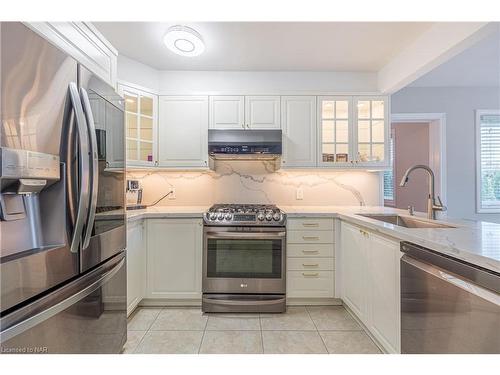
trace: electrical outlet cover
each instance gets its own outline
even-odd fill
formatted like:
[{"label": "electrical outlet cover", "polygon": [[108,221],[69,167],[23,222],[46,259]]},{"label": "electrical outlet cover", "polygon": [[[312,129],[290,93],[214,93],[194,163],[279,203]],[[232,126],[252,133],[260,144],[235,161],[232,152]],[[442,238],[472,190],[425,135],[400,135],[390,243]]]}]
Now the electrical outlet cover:
[{"label": "electrical outlet cover", "polygon": [[304,196],[304,193],[302,188],[297,188],[296,193],[296,200],[303,200]]}]

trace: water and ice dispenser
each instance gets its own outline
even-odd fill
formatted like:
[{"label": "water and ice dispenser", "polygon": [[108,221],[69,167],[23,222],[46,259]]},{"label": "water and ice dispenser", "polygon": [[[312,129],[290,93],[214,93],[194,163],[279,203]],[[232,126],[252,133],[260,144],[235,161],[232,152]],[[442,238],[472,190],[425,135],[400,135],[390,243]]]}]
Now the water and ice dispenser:
[{"label": "water and ice dispenser", "polygon": [[35,250],[64,245],[65,241],[66,219],[65,175],[58,155],[54,155],[26,150],[1,147],[0,152],[0,220],[1,241],[0,256],[4,261],[6,257],[12,257],[29,250]]}]

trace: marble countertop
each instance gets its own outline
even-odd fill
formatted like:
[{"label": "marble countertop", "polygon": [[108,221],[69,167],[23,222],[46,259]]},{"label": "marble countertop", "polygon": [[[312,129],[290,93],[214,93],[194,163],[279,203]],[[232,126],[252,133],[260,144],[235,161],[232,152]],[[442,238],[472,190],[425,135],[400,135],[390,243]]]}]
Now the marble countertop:
[{"label": "marble countertop", "polygon": [[[450,218],[444,218],[437,221],[450,225],[456,226],[456,228],[407,228],[357,215],[361,213],[375,213],[408,215],[407,211],[392,208],[376,206],[279,206],[289,218],[311,216],[337,217],[348,222],[363,226],[371,230],[402,241],[408,241],[485,268],[500,273],[500,224],[470,220],[458,220]],[[128,222],[148,218],[201,218],[204,212],[208,210],[209,206],[158,206],[140,210],[127,211]],[[417,213],[417,217],[425,219],[421,214]]]},{"label": "marble countertop", "polygon": [[[500,273],[500,224],[471,220],[459,220],[451,218],[444,218],[436,221],[455,226],[457,228],[407,228],[357,215],[367,213],[399,214],[408,217],[407,211],[385,207],[373,206],[354,207],[348,206],[282,206],[281,209],[286,212],[288,217],[321,216],[336,217],[349,222],[366,227],[374,231],[402,241],[408,241],[453,257],[488,269]],[[424,215],[417,213],[417,217],[427,220]]]},{"label": "marble countertop", "polygon": [[130,221],[138,220],[148,218],[201,218],[204,212],[208,210],[210,206],[157,206],[153,207],[149,207],[145,209],[135,210],[127,210],[127,219],[130,223]]}]

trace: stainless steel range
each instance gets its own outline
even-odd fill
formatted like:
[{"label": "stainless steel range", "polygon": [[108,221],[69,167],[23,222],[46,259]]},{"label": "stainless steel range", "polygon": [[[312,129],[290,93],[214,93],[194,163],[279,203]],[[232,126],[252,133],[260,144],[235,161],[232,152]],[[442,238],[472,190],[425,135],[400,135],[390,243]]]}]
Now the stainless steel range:
[{"label": "stainless steel range", "polygon": [[203,289],[202,311],[207,312],[284,312],[286,308],[285,300],[286,284],[285,274],[286,244],[286,215],[274,205],[244,205],[218,204],[211,207],[204,215]]}]

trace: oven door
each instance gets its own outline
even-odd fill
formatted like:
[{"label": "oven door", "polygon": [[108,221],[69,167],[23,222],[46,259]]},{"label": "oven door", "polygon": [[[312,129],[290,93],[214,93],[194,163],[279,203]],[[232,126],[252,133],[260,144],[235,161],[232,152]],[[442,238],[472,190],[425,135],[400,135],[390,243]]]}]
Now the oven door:
[{"label": "oven door", "polygon": [[284,227],[265,228],[249,227],[204,227],[203,281],[203,293],[233,293],[256,294],[284,294],[286,286],[285,277],[285,262],[286,232]]}]

